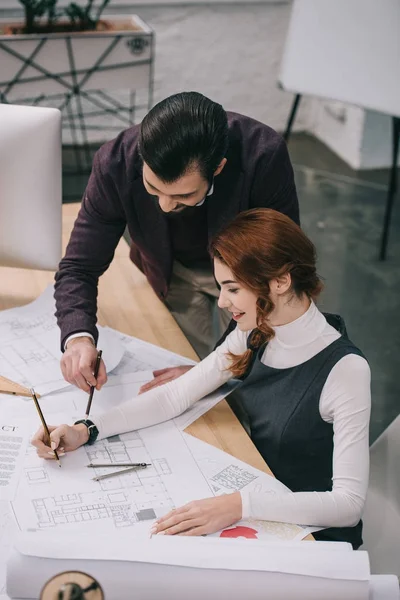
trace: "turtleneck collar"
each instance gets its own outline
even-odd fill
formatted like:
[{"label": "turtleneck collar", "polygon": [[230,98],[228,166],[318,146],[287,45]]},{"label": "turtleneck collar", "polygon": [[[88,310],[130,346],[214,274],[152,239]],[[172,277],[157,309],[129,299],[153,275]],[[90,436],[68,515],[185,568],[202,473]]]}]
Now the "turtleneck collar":
[{"label": "turtleneck collar", "polygon": [[324,316],[318,309],[312,300],[307,311],[297,319],[287,324],[273,327],[275,332],[275,336],[272,341],[284,347],[289,348],[304,346],[316,340],[322,333],[326,325],[326,321]]}]

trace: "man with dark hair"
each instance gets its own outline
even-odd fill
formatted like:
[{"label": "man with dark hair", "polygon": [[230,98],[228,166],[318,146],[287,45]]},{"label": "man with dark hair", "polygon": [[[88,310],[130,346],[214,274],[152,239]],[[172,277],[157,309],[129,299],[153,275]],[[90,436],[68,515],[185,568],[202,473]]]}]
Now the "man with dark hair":
[{"label": "man with dark hair", "polygon": [[[242,115],[226,112],[222,106],[195,92],[177,94],[162,101],[149,112],[140,125],[132,127],[101,147],[94,158],[92,171],[66,253],[56,274],[55,295],[63,355],[61,367],[66,380],[87,391],[91,384],[100,388],[106,381],[105,365],[101,363],[97,382],[92,373],[96,355],[97,330],[96,323],[98,278],[108,268],[119,240],[127,225],[132,240],[131,259],[143,272],[156,293],[166,304],[201,358],[206,356],[227,327],[230,315],[216,307],[218,293],[207,248],[210,238],[225,224],[242,211],[258,207],[274,208],[299,222],[299,210],[292,168],[285,143],[277,133],[265,125]],[[179,367],[160,374],[149,387],[169,380],[181,374],[184,369]]]}]

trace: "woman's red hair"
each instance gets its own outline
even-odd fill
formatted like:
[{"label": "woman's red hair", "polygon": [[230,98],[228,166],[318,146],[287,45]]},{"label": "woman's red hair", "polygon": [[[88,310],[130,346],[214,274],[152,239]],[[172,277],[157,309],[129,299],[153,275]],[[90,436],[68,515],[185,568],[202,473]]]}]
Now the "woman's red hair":
[{"label": "woman's red hair", "polygon": [[213,238],[210,245],[210,255],[225,264],[232,272],[236,280],[257,296],[257,327],[252,331],[251,348],[241,355],[230,355],[231,361],[230,369],[236,377],[244,375],[249,367],[253,351],[271,339],[275,334],[268,322],[268,317],[274,307],[269,295],[269,282],[288,273],[291,277],[291,293],[299,297],[305,295],[315,300],[322,290],[323,285],[316,271],[316,251],[314,245],[300,228],[287,216],[271,209],[258,208],[240,213],[235,219]]}]

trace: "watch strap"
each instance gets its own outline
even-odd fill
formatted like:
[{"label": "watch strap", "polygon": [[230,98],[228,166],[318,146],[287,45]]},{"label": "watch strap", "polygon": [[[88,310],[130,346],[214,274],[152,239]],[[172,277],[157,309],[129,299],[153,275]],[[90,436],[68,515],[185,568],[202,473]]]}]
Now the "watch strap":
[{"label": "watch strap", "polygon": [[75,425],[79,424],[83,424],[87,427],[89,436],[88,440],[85,444],[91,445],[95,443],[99,434],[99,431],[97,427],[91,420],[87,419],[82,419],[80,420],[79,420],[74,423]]}]

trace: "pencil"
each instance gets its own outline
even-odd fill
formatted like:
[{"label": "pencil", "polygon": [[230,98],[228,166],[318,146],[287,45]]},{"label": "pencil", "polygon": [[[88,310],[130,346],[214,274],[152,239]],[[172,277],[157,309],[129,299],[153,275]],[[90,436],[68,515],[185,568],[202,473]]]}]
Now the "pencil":
[{"label": "pencil", "polygon": [[[87,418],[89,415],[93,397],[95,386],[91,386],[89,397],[86,409],[85,417]],[[95,379],[97,380],[102,354],[102,350],[99,350],[97,356],[95,367],[94,374]]]},{"label": "pencil", "polygon": [[[37,397],[33,388],[30,389],[30,390],[32,398],[34,402],[40,418],[44,429],[46,433],[48,438],[48,443],[50,447],[51,445],[51,440],[50,433],[39,404]],[[60,467],[61,467],[61,463],[58,454],[56,450],[54,450],[54,454],[59,466]]]}]

